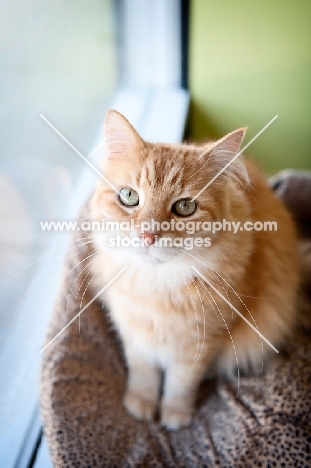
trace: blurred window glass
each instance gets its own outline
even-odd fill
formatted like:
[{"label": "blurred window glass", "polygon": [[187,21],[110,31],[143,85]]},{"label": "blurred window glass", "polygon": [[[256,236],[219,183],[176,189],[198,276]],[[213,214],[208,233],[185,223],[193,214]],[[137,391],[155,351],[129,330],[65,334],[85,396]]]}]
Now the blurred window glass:
[{"label": "blurred window glass", "polygon": [[[38,349],[33,347],[36,335],[41,345],[46,314],[51,312],[44,307],[50,303],[49,290],[44,290],[52,274],[47,262],[52,263],[62,253],[61,242],[56,242],[51,252],[51,235],[41,231],[39,222],[43,220],[58,220],[64,218],[77,180],[86,163],[40,118],[40,113],[47,117],[86,158],[90,153],[102,125],[103,116],[116,86],[117,79],[116,64],[116,39],[114,10],[115,6],[113,0],[3,0],[0,5],[1,26],[0,31],[0,126],[0,339],[0,442],[10,424],[20,417],[34,387],[27,386],[29,379],[35,379],[37,388],[37,373],[31,373],[34,353],[38,356]],[[58,286],[52,283],[50,289]],[[42,255],[48,255],[38,261]]]}]

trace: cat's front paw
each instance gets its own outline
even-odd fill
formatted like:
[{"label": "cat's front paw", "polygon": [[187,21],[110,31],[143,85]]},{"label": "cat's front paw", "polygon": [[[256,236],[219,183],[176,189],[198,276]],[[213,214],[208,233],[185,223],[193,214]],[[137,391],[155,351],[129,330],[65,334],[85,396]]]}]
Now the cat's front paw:
[{"label": "cat's front paw", "polygon": [[163,405],[161,411],[161,425],[165,426],[168,430],[176,430],[189,425],[191,421],[193,410],[185,408],[181,409]]},{"label": "cat's front paw", "polygon": [[144,398],[140,395],[136,393],[130,392],[126,392],[124,398],[123,403],[128,412],[138,420],[145,420],[149,421],[153,420],[157,407],[157,401],[150,401]]}]

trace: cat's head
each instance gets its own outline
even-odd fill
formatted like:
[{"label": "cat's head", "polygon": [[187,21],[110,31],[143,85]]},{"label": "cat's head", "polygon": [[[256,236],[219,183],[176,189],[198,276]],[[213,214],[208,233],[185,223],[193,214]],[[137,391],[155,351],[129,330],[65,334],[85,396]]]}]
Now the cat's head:
[{"label": "cat's head", "polygon": [[206,251],[221,239],[221,234],[209,232],[207,223],[230,218],[233,205],[240,196],[243,185],[248,184],[248,175],[241,155],[230,163],[239,151],[246,129],[242,128],[230,133],[221,139],[201,146],[184,144],[176,145],[145,142],[123,115],[111,109],[106,116],[104,127],[104,156],[103,175],[106,181],[101,179],[91,202],[91,216],[93,221],[101,222],[104,230],[95,234],[97,246],[104,249],[108,248],[117,255],[121,255],[136,263],[160,263],[172,261],[185,253],[206,257]]}]

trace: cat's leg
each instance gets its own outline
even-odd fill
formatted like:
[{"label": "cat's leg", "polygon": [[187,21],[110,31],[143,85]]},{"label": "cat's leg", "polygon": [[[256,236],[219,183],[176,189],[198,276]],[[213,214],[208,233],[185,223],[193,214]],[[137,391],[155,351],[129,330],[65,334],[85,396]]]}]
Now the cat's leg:
[{"label": "cat's leg", "polygon": [[159,368],[144,360],[142,356],[132,352],[130,355],[127,355],[128,372],[127,387],[123,402],[129,413],[133,415],[136,419],[143,420],[152,420],[157,409],[159,399],[160,383],[161,376]]},{"label": "cat's leg", "polygon": [[161,424],[165,426],[169,429],[176,429],[188,425],[191,421],[198,388],[206,370],[206,366],[199,362],[192,367],[192,363],[180,363],[176,362],[167,368],[165,377],[164,392],[161,404]]}]

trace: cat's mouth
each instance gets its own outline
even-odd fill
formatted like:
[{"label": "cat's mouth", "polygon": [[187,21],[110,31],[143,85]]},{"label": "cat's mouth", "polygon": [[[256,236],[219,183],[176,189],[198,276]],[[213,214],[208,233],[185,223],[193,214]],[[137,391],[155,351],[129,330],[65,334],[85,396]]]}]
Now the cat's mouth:
[{"label": "cat's mouth", "polygon": [[176,254],[172,248],[160,245],[157,241],[157,236],[152,240],[135,232],[123,233],[119,232],[112,243],[110,238],[107,238],[105,243],[110,247],[121,255],[128,257],[133,261],[142,265],[147,264],[162,264],[171,260]]},{"label": "cat's mouth", "polygon": [[132,253],[134,254],[136,258],[138,258],[144,262],[147,262],[153,264],[157,264],[164,263],[170,260],[173,257],[167,252],[163,251],[163,249],[161,249],[152,245],[147,247],[143,246],[139,247],[133,249]]},{"label": "cat's mouth", "polygon": [[180,249],[176,249],[170,246],[163,246],[155,242],[151,244],[143,240],[140,236],[134,235],[127,235],[120,232],[113,237],[109,236],[101,236],[97,238],[98,244],[102,248],[106,250],[108,248],[111,252],[115,252],[115,254],[124,258],[127,258],[131,261],[140,265],[151,264],[161,264],[169,262],[178,255]]}]

